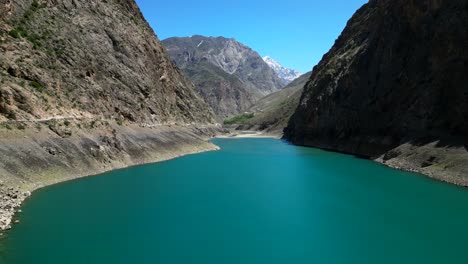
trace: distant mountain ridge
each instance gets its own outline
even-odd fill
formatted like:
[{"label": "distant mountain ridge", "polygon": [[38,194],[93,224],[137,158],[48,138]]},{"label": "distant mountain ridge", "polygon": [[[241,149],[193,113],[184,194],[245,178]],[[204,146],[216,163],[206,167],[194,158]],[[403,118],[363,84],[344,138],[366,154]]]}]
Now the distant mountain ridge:
[{"label": "distant mountain ridge", "polygon": [[284,86],[283,82],[257,52],[232,38],[216,37],[208,37],[196,35],[188,37],[173,37],[162,41],[172,59],[175,63],[195,85],[199,93],[212,108],[220,120],[237,114],[248,109],[254,103],[263,97],[279,90]]},{"label": "distant mountain ridge", "polygon": [[281,80],[282,80],[284,85],[287,85],[298,78],[302,75],[302,73],[293,69],[287,68],[283,66],[278,62],[269,56],[265,56],[263,59],[276,73]]}]

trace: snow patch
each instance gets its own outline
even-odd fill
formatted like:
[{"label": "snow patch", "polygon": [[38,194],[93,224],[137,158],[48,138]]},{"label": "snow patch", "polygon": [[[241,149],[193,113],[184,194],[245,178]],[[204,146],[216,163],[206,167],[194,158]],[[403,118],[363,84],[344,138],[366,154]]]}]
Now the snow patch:
[{"label": "snow patch", "polygon": [[278,76],[285,84],[285,85],[288,84],[302,75],[302,73],[293,69],[283,67],[280,63],[273,59],[269,56],[265,56],[263,59],[275,72]]}]

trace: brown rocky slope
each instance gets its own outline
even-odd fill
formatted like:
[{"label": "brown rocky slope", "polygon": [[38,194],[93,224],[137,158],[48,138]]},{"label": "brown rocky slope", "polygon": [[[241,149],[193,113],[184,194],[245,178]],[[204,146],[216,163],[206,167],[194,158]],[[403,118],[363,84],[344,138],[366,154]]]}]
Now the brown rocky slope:
[{"label": "brown rocky slope", "polygon": [[134,1],[130,0],[107,1],[67,0],[53,1],[19,0],[21,1],[0,0],[0,22],[1,42],[0,72],[1,76],[0,109],[3,119],[38,119],[62,115],[81,117],[97,116],[143,123],[194,122],[212,122],[212,114],[193,90],[192,84],[183,77],[173,66],[163,47],[143,17]]},{"label": "brown rocky slope", "polygon": [[185,154],[217,149],[206,140],[217,132],[213,113],[195,91],[193,85],[175,68],[160,42],[142,15],[134,0],[97,1],[87,0],[0,0],[0,228],[7,228],[17,207],[30,191],[49,184],[123,167],[162,160]]},{"label": "brown rocky slope", "polygon": [[281,90],[265,97],[261,99],[250,108],[249,112],[254,114],[253,118],[247,119],[240,122],[238,130],[255,130],[263,132],[263,133],[280,137],[283,135],[283,130],[288,124],[289,120],[294,113],[299,103],[303,89],[310,77],[311,72],[302,75],[294,80]]},{"label": "brown rocky slope", "polygon": [[461,185],[468,186],[468,51],[468,2],[464,0],[443,0],[439,1],[419,0],[372,0],[356,12],[332,48],[315,68],[301,98],[300,104],[285,131],[285,138],[296,144],[323,148],[370,157],[391,166],[418,171],[435,178]]}]

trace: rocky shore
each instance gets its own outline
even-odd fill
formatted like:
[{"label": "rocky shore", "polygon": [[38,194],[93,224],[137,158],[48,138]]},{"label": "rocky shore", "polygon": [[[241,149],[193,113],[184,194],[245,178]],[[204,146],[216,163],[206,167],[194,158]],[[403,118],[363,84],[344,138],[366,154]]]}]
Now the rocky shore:
[{"label": "rocky shore", "polygon": [[468,187],[468,163],[465,161],[468,154],[467,148],[462,145],[450,144],[445,144],[441,141],[436,141],[425,144],[415,145],[416,144],[406,143],[399,146],[378,157],[372,159],[373,160],[389,167],[401,170],[422,174],[436,180],[464,187]]},{"label": "rocky shore", "polygon": [[21,204],[24,200],[32,194],[28,191],[23,192],[17,187],[8,187],[2,184],[0,186],[0,230],[4,230],[12,228],[11,227],[13,215],[18,212],[18,208],[22,205]]},{"label": "rocky shore", "polygon": [[211,144],[208,140],[218,134],[220,130],[216,125],[164,125],[151,127],[140,125],[120,126],[116,124],[97,123],[94,129],[78,129],[78,126],[70,126],[66,129],[71,133],[65,135],[46,127],[21,130],[10,130],[0,129],[0,181],[0,230],[10,229],[13,224],[12,220],[22,203],[34,190],[54,184],[131,166],[163,161],[189,154],[218,150],[217,146]]}]

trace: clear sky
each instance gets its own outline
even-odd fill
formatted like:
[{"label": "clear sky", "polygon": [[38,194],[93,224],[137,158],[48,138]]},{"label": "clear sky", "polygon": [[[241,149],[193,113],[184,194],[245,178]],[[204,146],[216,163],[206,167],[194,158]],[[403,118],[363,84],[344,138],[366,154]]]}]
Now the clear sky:
[{"label": "clear sky", "polygon": [[285,0],[279,1],[235,0],[136,0],[146,18],[161,40],[169,37],[178,36],[202,35],[207,36],[222,36],[235,39],[259,52],[261,56],[269,55],[284,66],[296,69],[304,73],[311,70],[331,47],[345,26],[347,21],[358,8],[367,2],[367,0]]}]

